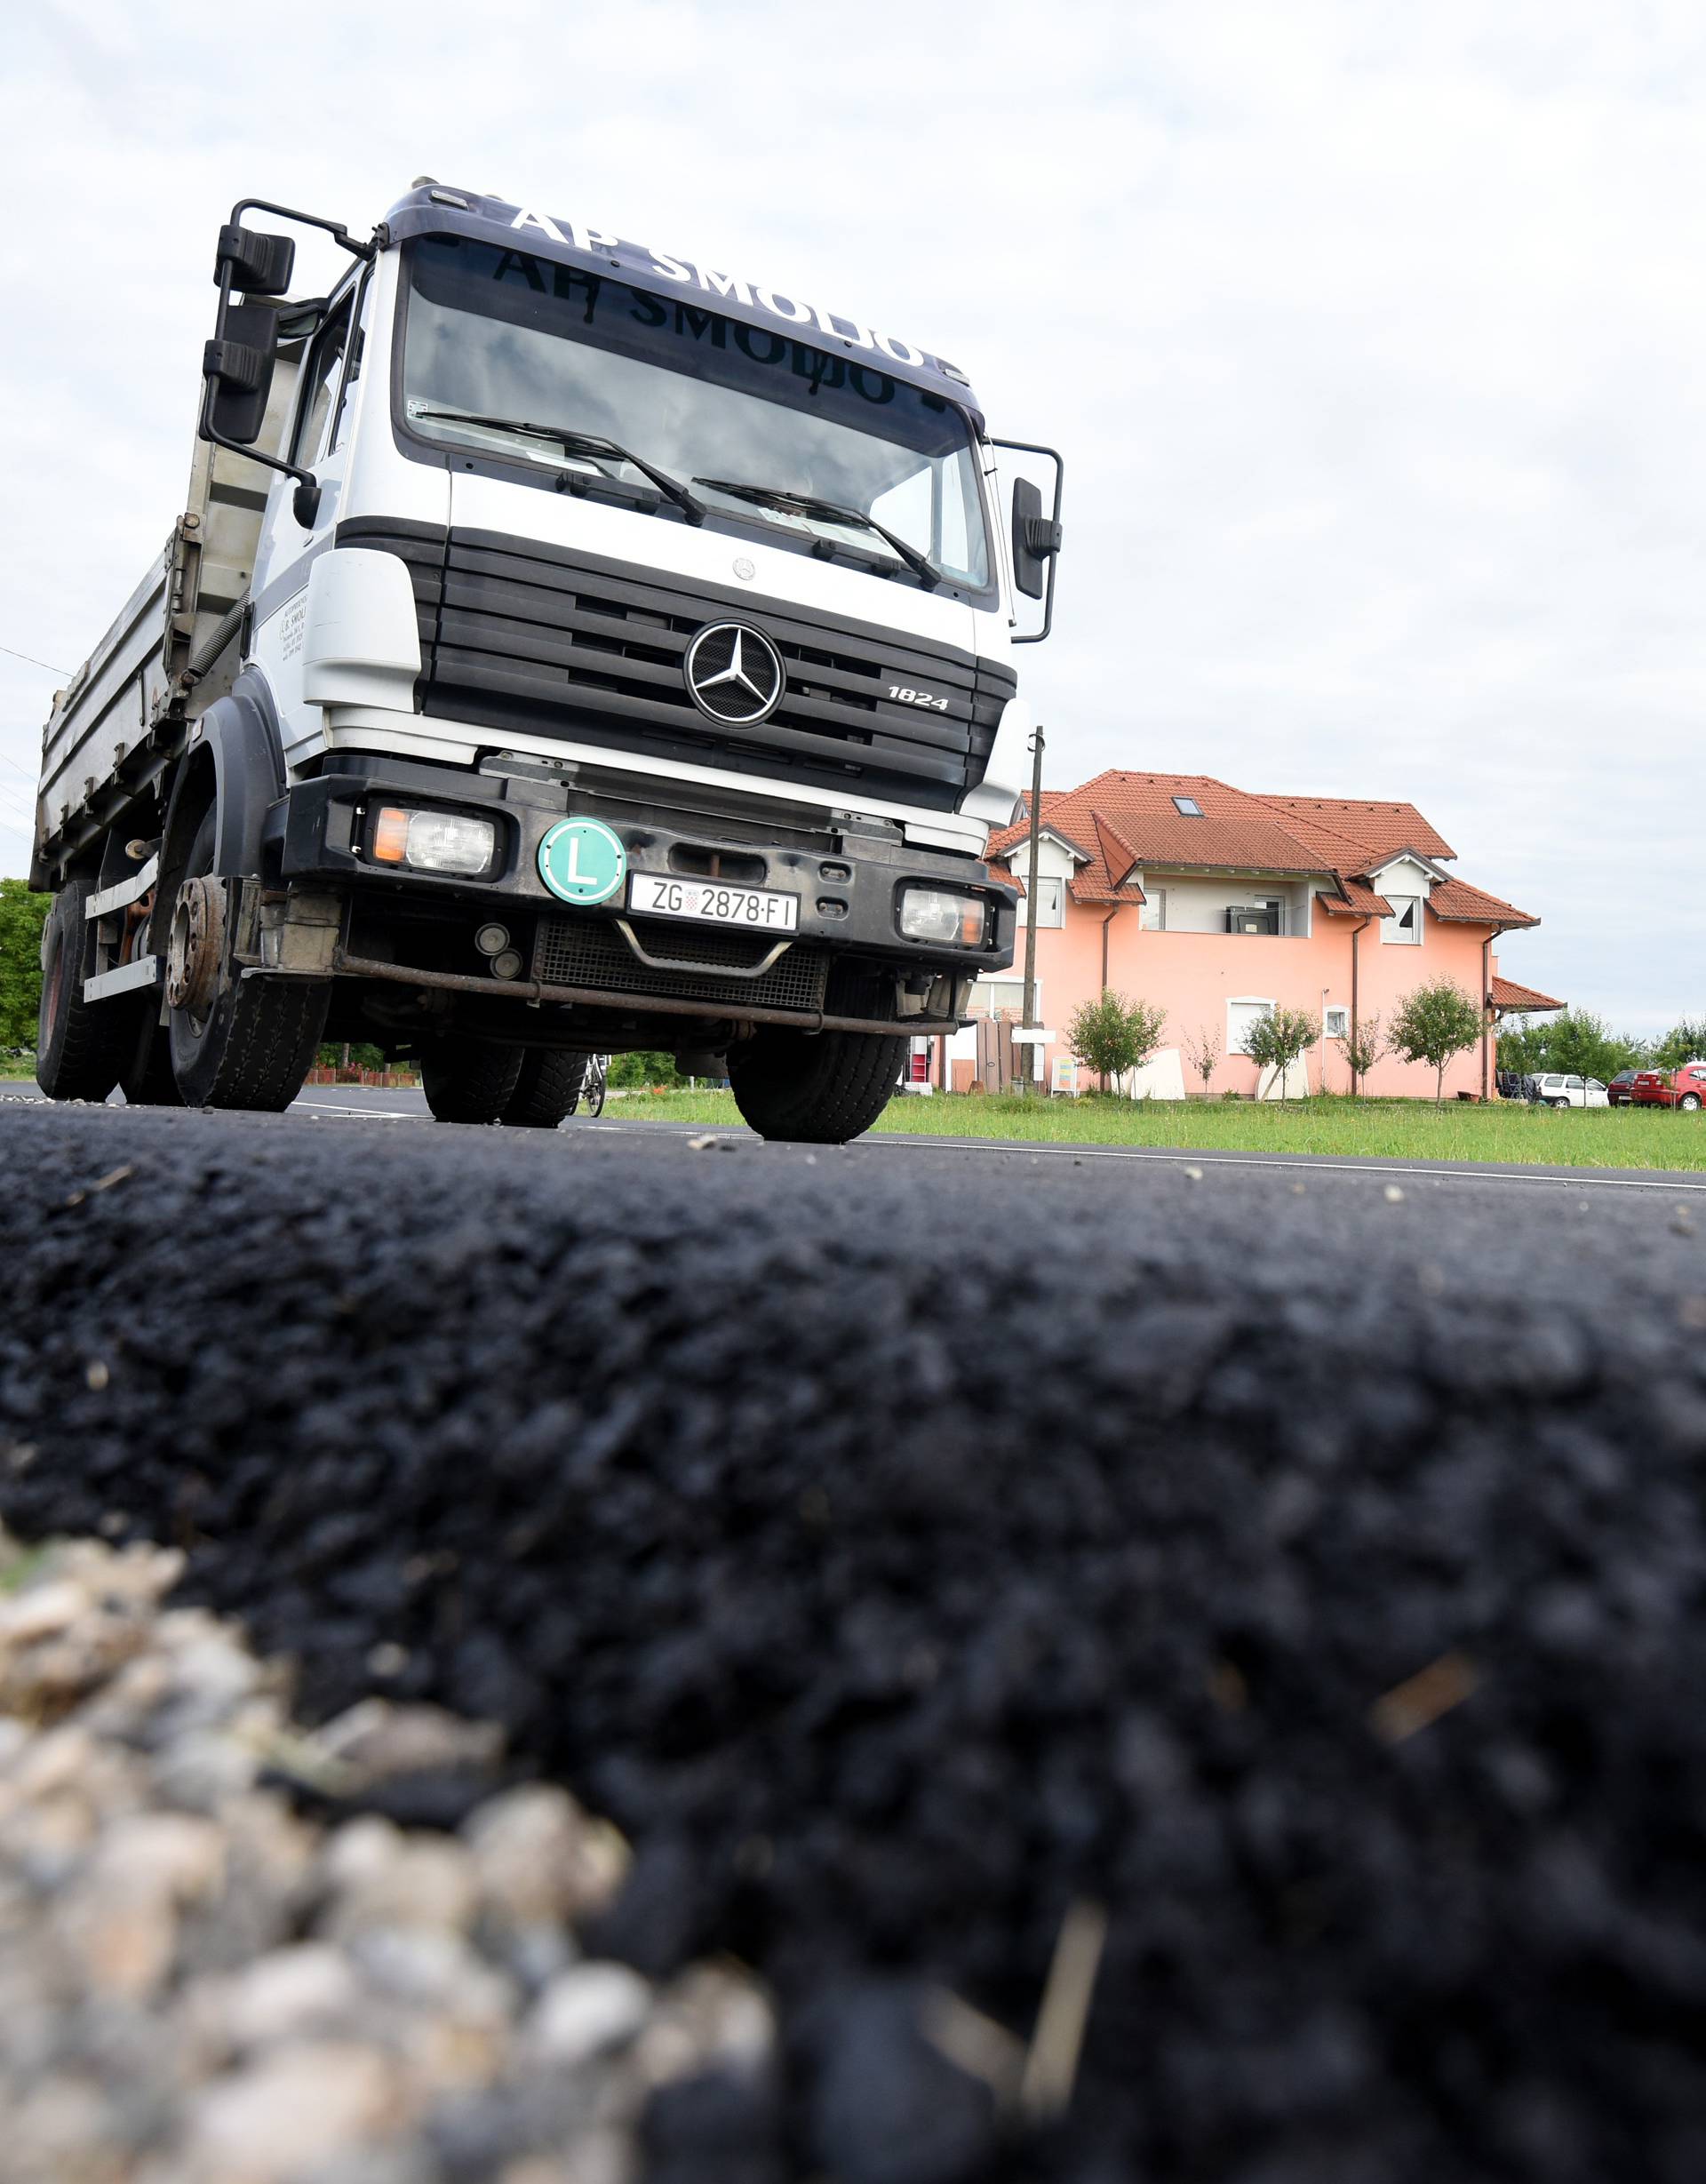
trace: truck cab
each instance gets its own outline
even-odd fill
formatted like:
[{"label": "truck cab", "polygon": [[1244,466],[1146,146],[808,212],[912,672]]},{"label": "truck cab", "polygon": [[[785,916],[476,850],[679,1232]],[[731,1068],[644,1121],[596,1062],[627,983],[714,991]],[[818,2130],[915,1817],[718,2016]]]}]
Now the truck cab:
[{"label": "truck cab", "polygon": [[163,761],[125,825],[148,880],[125,904],[125,857],[56,793],[89,745],[75,683],[49,722],[37,862],[51,884],[85,875],[80,1004],[128,1000],[131,1080],[165,1084],[195,1104],[283,1104],[321,1037],[359,1038],[419,1056],[433,1110],[449,1120],[543,1120],[570,1104],[586,1051],[664,1046],[729,1077],[746,1118],[769,1136],[848,1136],[881,1112],[913,1039],[957,1028],[977,976],[1012,960],[1016,897],[981,862],[988,831],[1013,814],[1032,723],[1017,687],[1015,647],[1048,634],[1059,536],[1059,458],[1020,442],[1008,479],[964,373],[905,339],[706,265],[502,200],[421,182],[363,243],[323,221],[350,261],[326,299],[289,301],[290,241],[232,220],[219,238],[219,317],[208,351],[196,490],[179,538],[200,538],[210,605],[191,589],[191,652],[142,691]]}]

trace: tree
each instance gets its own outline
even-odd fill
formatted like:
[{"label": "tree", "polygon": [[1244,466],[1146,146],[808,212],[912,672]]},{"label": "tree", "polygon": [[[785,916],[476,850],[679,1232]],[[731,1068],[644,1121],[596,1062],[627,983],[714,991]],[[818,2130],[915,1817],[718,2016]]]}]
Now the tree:
[{"label": "tree", "polygon": [[1270,1012],[1256,1018],[1247,1032],[1240,1050],[1256,1063],[1259,1072],[1271,1071],[1278,1073],[1282,1096],[1288,1096],[1288,1072],[1305,1050],[1320,1038],[1319,1020],[1305,1012],[1277,1007]]},{"label": "tree", "polygon": [[1483,1013],[1474,998],[1448,978],[1420,984],[1407,996],[1393,1019],[1391,1032],[1391,1049],[1407,1063],[1425,1063],[1436,1070],[1436,1105],[1443,1104],[1443,1071],[1454,1056],[1472,1047],[1483,1031]]},{"label": "tree", "polygon": [[1606,1082],[1621,1070],[1634,1064],[1638,1057],[1638,1043],[1613,1032],[1603,1018],[1590,1011],[1566,1010],[1558,1013],[1548,1028],[1544,1044],[1546,1070],[1592,1077]]},{"label": "tree", "polygon": [[1660,1040],[1653,1054],[1654,1064],[1658,1067],[1669,1069],[1706,1056],[1706,1020],[1691,1020],[1685,1017]]},{"label": "tree", "polygon": [[[1499,1067],[1523,1074],[1578,1073],[1607,1081],[1622,1069],[1646,1065],[1652,1042],[1614,1032],[1593,1012],[1566,1010],[1535,1023],[1522,1016],[1513,1016],[1500,1031],[1497,1044]],[[1690,1027],[1685,1023],[1670,1037],[1706,1037],[1706,1024]],[[1675,1058],[1690,1059],[1696,1048],[1684,1044]]]},{"label": "tree", "polygon": [[41,981],[41,936],[52,899],[51,895],[33,893],[22,879],[0,879],[0,1049],[36,1046]]},{"label": "tree", "polygon": [[1518,1015],[1507,1019],[1500,1029],[1496,1042],[1496,1057],[1499,1068],[1525,1075],[1538,1075],[1547,1069],[1546,1053],[1549,1027],[1544,1022],[1534,1024],[1525,1016]]},{"label": "tree", "polygon": [[1067,1041],[1075,1057],[1099,1075],[1105,1091],[1112,1080],[1142,1066],[1158,1048],[1167,1022],[1165,1011],[1105,988],[1098,999],[1080,1004],[1068,1028]]},{"label": "tree", "polygon": [[1359,1016],[1354,1030],[1343,1041],[1345,1057],[1351,1074],[1352,1093],[1356,1094],[1361,1088],[1367,1076],[1386,1050],[1386,1038],[1380,1014],[1375,1013],[1366,1016]]},{"label": "tree", "polygon": [[1211,1027],[1204,1025],[1193,1035],[1186,1035],[1183,1042],[1184,1054],[1192,1072],[1201,1079],[1204,1099],[1208,1098],[1210,1080],[1221,1057],[1221,1047],[1218,1036]]}]

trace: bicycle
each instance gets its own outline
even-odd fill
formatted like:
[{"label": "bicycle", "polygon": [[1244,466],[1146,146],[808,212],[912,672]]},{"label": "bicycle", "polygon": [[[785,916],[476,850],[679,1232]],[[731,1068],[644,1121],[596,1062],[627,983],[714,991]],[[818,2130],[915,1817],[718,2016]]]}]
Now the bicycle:
[{"label": "bicycle", "polygon": [[610,1058],[608,1055],[588,1054],[580,1089],[570,1109],[570,1113],[582,1112],[594,1120],[602,1114],[608,1087],[608,1065]]}]

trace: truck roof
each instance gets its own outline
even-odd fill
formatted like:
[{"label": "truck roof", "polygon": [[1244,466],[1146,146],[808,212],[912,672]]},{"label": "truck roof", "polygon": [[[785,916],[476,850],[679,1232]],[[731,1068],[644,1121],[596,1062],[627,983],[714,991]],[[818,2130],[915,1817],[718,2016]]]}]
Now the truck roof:
[{"label": "truck roof", "polygon": [[966,375],[952,363],[906,341],[873,330],[867,323],[576,220],[538,211],[492,195],[423,182],[397,202],[387,215],[385,228],[394,243],[424,234],[456,234],[601,274],[614,271],[623,279],[655,291],[692,293],[701,307],[747,323],[786,331],[819,347],[868,352],[881,371],[946,399],[969,413],[980,431],[984,421]]}]

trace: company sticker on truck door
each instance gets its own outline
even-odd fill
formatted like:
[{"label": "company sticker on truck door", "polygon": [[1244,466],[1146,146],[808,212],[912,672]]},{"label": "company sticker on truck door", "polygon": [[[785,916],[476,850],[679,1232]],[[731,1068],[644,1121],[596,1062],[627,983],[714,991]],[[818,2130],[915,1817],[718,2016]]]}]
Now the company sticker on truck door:
[{"label": "company sticker on truck door", "polygon": [[604,903],[621,889],[627,869],[625,846],[610,828],[595,819],[570,817],[552,825],[539,842],[537,865],[545,885],[559,899],[579,907]]}]

